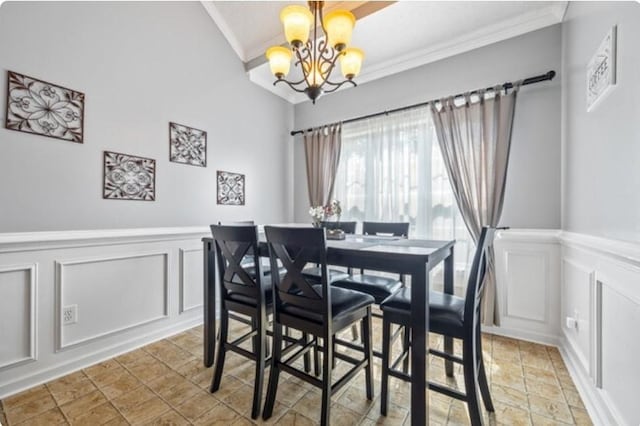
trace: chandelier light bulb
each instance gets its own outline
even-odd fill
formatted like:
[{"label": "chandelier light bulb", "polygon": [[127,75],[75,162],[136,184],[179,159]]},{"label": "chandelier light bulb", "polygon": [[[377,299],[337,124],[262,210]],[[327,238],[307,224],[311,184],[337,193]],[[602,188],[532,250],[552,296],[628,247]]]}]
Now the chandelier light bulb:
[{"label": "chandelier light bulb", "polygon": [[283,8],[280,14],[281,23],[283,23],[285,35],[288,43],[297,48],[299,48],[305,44],[308,40],[311,27],[314,20],[314,17],[308,8],[298,5],[291,5]]},{"label": "chandelier light bulb", "polygon": [[285,77],[288,75],[290,68],[292,56],[291,50],[280,46],[273,46],[266,51],[266,56],[269,61],[270,68],[273,75],[280,79]]},{"label": "chandelier light bulb", "polygon": [[328,13],[324,18],[324,27],[327,33],[328,41],[329,45],[338,51],[341,51],[350,44],[352,34],[355,24],[355,17],[351,12],[343,10],[339,10]]},{"label": "chandelier light bulb", "polygon": [[345,49],[340,57],[340,65],[342,73],[344,77],[350,80],[353,78],[358,76],[361,70],[362,63],[364,59],[364,53],[361,49],[353,47]]}]

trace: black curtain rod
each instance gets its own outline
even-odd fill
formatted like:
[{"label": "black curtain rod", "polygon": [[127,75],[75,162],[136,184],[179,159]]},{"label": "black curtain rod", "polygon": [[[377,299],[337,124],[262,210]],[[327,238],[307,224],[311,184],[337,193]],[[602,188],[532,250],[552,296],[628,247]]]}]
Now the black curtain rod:
[{"label": "black curtain rod", "polygon": [[[427,105],[431,103],[439,101],[441,98],[432,100],[397,108],[391,110],[383,111],[366,115],[352,118],[342,121],[343,124],[389,114]],[[541,82],[551,80],[555,77],[556,73],[553,69],[547,73],[532,77],[527,78],[522,82],[522,86]],[[466,93],[475,94],[481,91],[483,89],[477,89],[470,92],[461,93],[453,96],[454,98],[466,95]],[[514,86],[512,82],[507,82],[501,85],[503,89],[510,89]],[[290,132],[291,136],[298,134],[304,133],[304,130],[296,130]],[[484,89],[486,91],[494,89],[495,86]],[[314,129],[311,128],[306,131],[311,131]]]}]

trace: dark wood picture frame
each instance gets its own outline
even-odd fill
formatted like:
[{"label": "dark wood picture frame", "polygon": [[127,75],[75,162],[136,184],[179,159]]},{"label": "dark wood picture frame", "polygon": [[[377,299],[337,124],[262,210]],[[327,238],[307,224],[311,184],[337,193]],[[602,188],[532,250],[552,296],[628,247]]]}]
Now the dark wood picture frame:
[{"label": "dark wood picture frame", "polygon": [[243,174],[217,170],[217,204],[222,205],[226,205],[245,206],[245,187],[246,189],[245,175]]},{"label": "dark wood picture frame", "polygon": [[[150,158],[110,151],[103,151],[103,199],[116,200],[149,201],[155,201],[156,197],[156,160]],[[144,170],[148,173],[152,173],[152,177],[146,185],[150,187],[149,193],[143,193],[139,191],[130,195],[130,191],[123,190],[123,185],[130,183],[131,179],[127,179],[127,176],[118,176],[117,181],[124,180],[119,184],[111,178],[113,174],[113,170],[108,170],[107,162],[110,155],[121,156],[126,158],[120,160],[132,160],[140,162],[140,166],[145,167],[144,162],[149,162],[150,170]],[[130,176],[137,171],[134,170],[119,170],[119,172]],[[137,185],[140,182],[132,182]]]},{"label": "dark wood picture frame", "polygon": [[[173,122],[169,122],[169,160],[172,162],[201,167],[207,167],[207,132],[203,130]],[[185,136],[188,140],[185,144],[189,144],[187,152],[191,155],[186,156],[181,153],[180,147],[183,143],[178,138],[180,131],[185,133],[181,136]],[[193,155],[194,149],[199,155]],[[199,145],[203,141],[201,149]]]},{"label": "dark wood picture frame", "polygon": [[[5,121],[5,129],[58,139],[76,143],[83,143],[84,137],[84,126],[85,94],[81,92],[56,84],[12,71],[7,71],[7,87]],[[67,122],[79,121],[79,127],[66,127],[61,122]],[[23,96],[16,95],[12,99],[12,93],[23,91]],[[36,113],[41,115],[40,119],[29,118]],[[41,120],[45,116],[50,120]],[[66,101],[66,104],[61,104],[61,100]],[[32,97],[37,92],[37,98]],[[23,112],[19,115],[16,111]]]}]

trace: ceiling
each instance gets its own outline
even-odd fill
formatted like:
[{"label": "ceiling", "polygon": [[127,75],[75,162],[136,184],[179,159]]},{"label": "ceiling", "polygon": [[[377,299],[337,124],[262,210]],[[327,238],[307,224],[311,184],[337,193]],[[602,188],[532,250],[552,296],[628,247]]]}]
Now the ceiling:
[{"label": "ceiling", "polygon": [[[351,10],[357,18],[351,45],[364,49],[366,55],[361,75],[355,79],[359,85],[393,74],[561,22],[567,6],[567,1],[410,1],[388,2],[325,2],[325,11],[338,8]],[[308,100],[305,95],[294,92],[283,84],[273,87],[274,78],[271,74],[264,53],[268,47],[285,43],[279,16],[280,11],[285,5],[307,3],[299,1],[284,2],[278,1],[202,1],[203,5],[238,56],[244,63],[250,80],[294,104]]]}]

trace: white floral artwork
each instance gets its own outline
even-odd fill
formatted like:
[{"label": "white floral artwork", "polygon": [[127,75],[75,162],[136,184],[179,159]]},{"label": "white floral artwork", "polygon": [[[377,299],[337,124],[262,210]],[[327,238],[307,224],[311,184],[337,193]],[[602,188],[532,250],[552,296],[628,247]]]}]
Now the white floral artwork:
[{"label": "white floral artwork", "polygon": [[197,129],[171,122],[170,123],[170,161],[180,163],[204,167],[206,167],[206,154],[207,132],[202,130]]},{"label": "white floral artwork", "polygon": [[147,158],[113,152],[104,151],[104,175],[103,198],[106,199],[155,201],[155,160]]},{"label": "white floral artwork", "polygon": [[51,137],[78,143],[83,143],[84,94],[67,88],[43,81],[14,72],[8,71],[8,94],[5,127],[8,129]]}]

